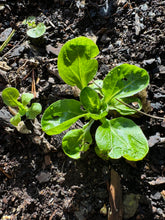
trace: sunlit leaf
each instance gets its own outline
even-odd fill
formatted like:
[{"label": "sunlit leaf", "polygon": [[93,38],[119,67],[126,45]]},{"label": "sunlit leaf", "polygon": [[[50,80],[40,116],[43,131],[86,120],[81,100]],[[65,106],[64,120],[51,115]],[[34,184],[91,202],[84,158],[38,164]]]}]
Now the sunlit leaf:
[{"label": "sunlit leaf", "polygon": [[123,64],[121,65],[116,67],[110,71],[103,81],[103,86],[102,91],[104,95],[104,99],[106,103],[108,103],[114,98],[122,98],[131,96],[137,93],[143,89],[146,88],[149,82],[149,76],[146,70],[145,70],[134,65],[127,64]]},{"label": "sunlit leaf", "polygon": [[114,119],[110,120],[106,119],[104,123],[100,126],[97,129],[95,137],[97,145],[97,154],[104,158],[105,157],[109,157],[115,159],[119,159],[117,158],[123,157],[128,160],[135,161],[143,159],[145,157],[149,150],[147,141],[141,129],[131,120],[126,118],[121,117]]},{"label": "sunlit leaf", "polygon": [[37,115],[41,113],[42,109],[42,107],[40,103],[32,103],[31,107],[29,108],[26,114],[27,118],[30,119],[34,119],[38,116]]},{"label": "sunlit leaf", "polygon": [[44,23],[40,23],[34,28],[32,28],[27,31],[27,35],[32,38],[38,38],[42,36],[46,31],[46,25],[45,27]]},{"label": "sunlit leaf", "polygon": [[23,93],[21,97],[22,103],[24,106],[25,106],[30,103],[31,99],[33,99],[34,95],[30,93]]},{"label": "sunlit leaf", "polygon": [[92,142],[92,138],[89,129],[76,129],[68,132],[64,137],[62,143],[62,147],[65,154],[74,159],[79,159],[81,157],[81,153],[82,153],[88,150],[90,145]]},{"label": "sunlit leaf", "polygon": [[80,100],[83,105],[84,108],[85,106],[85,110],[86,108],[89,112],[94,113],[98,113],[100,109],[101,105],[100,99],[97,93],[98,92],[95,92],[92,88],[88,87],[86,87],[81,91],[80,96]]},{"label": "sunlit leaf", "polygon": [[90,81],[92,80],[96,73],[98,68],[98,64],[97,60],[93,59],[94,57],[98,55],[99,51],[97,45],[91,40],[85,37],[79,37],[71,40],[66,43],[65,43],[60,52],[58,58],[58,66],[59,74],[64,81],[68,84],[72,86],[78,85],[77,86],[78,88],[82,90],[83,88],[87,86]]},{"label": "sunlit leaf", "polygon": [[41,124],[43,131],[49,135],[53,135],[58,134],[67,129],[80,118],[88,115],[88,113],[84,112],[81,108],[81,103],[78,101],[71,99],[63,99],[65,100],[60,100],[50,105],[45,111],[42,118],[41,123]]},{"label": "sunlit leaf", "polygon": [[21,120],[21,116],[18,112],[15,116],[10,119],[10,123],[15,126],[17,126]]},{"label": "sunlit leaf", "polygon": [[20,95],[18,90],[17,89],[12,87],[7,87],[9,88],[5,88],[2,92],[2,98],[4,103],[9,106],[13,107],[17,107],[19,104],[20,103],[16,100],[18,99]]}]

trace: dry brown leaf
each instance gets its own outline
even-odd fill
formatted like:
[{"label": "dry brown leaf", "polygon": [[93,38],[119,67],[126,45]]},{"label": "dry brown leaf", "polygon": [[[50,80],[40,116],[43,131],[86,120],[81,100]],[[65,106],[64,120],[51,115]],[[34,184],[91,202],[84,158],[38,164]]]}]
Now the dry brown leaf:
[{"label": "dry brown leaf", "polygon": [[109,200],[111,208],[111,211],[108,216],[108,220],[122,220],[123,211],[122,202],[122,193],[120,181],[120,178],[117,172],[112,169],[111,170],[111,183],[109,189]]}]

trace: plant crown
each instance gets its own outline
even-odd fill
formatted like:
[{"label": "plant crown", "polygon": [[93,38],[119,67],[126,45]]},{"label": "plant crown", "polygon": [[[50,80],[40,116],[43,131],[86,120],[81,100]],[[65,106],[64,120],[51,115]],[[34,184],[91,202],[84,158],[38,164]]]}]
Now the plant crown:
[{"label": "plant crown", "polygon": [[18,99],[20,95],[18,90],[17,89],[12,87],[7,87],[9,88],[5,88],[2,92],[2,97],[3,101],[7,106],[14,107],[14,108],[17,107],[18,109],[18,111],[16,115],[10,119],[10,123],[14,125],[15,126],[17,126],[21,120],[21,117],[25,115],[27,119],[34,119],[38,116],[37,115],[41,113],[42,109],[40,103],[32,103],[32,105],[28,108],[27,106],[30,102],[33,99],[34,95],[30,93],[23,93],[21,97],[21,102],[18,101],[17,99]]},{"label": "plant crown", "polygon": [[80,97],[80,101],[72,99],[67,99],[59,100],[50,105],[45,111],[42,117],[41,124],[43,130],[49,135],[56,135],[66,130],[79,119],[84,117],[87,122],[81,129],[70,130],[63,138],[62,147],[65,154],[72,158],[77,159],[81,157],[81,153],[87,151],[92,143],[92,137],[90,133],[90,128],[95,120],[99,120],[101,124],[97,129],[95,135],[96,144],[95,151],[97,155],[104,159],[112,158],[116,159],[123,157],[129,160],[135,161],[143,159],[148,152],[148,143],[141,129],[131,120],[127,118],[121,117],[114,118],[110,120],[106,117],[110,113],[115,110],[122,116],[134,114],[137,112],[136,111],[126,106],[119,101],[121,101],[128,104],[137,102],[139,111],[142,107],[140,100],[133,96],[137,93],[147,87],[149,83],[149,76],[146,70],[133,65],[123,64],[112,69],[103,80],[96,80],[93,84],[89,85],[89,82],[95,77],[98,67],[98,62],[94,58],[99,54],[99,50],[97,46],[92,40],[85,37],[78,37],[65,43],[60,52],[58,58],[58,66],[59,74],[64,81],[66,83],[72,86],[76,86],[81,90]]}]

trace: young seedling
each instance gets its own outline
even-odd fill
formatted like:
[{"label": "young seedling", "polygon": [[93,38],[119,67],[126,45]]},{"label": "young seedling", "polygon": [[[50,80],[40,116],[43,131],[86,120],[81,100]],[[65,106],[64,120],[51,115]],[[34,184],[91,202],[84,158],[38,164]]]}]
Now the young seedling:
[{"label": "young seedling", "polygon": [[21,121],[21,117],[25,115],[27,119],[34,119],[38,116],[37,115],[41,113],[42,109],[41,105],[38,103],[31,103],[33,104],[29,107],[27,107],[27,106],[33,98],[34,97],[33,94],[29,93],[23,93],[21,97],[21,103],[18,99],[20,95],[19,92],[16,88],[10,87],[9,88],[5,88],[2,92],[2,98],[4,103],[8,106],[19,109],[15,116],[10,119],[10,123],[15,126],[19,126],[18,125]]},{"label": "young seedling", "polygon": [[27,34],[30,38],[39,38],[44,35],[44,34],[46,31],[46,25],[45,27],[44,23],[42,23],[36,24],[35,19],[35,17],[33,16],[31,16],[29,17],[22,22],[23,24],[27,24],[27,29],[28,27]]},{"label": "young seedling", "polygon": [[[95,77],[98,67],[98,62],[93,58],[98,55],[99,50],[96,44],[91,40],[85,37],[79,37],[66,42],[61,50],[58,57],[58,66],[59,74],[66,83],[72,86],[76,86],[81,90],[80,97],[80,101],[68,99],[59,100],[48,107],[43,114],[41,122],[42,129],[49,135],[56,135],[66,130],[79,119],[84,117],[87,122],[81,129],[70,130],[63,138],[62,147],[65,154],[72,158],[77,159],[81,157],[81,153],[87,151],[92,143],[92,138],[90,131],[91,126],[95,120],[99,120],[101,124],[97,129],[95,135],[96,144],[95,151],[99,157],[106,159],[111,158],[116,159],[123,157],[128,160],[135,161],[143,159],[145,157],[149,150],[147,141],[141,129],[130,119],[123,117],[122,116],[134,114],[136,113],[136,109],[131,109],[128,105],[136,103],[139,111],[142,107],[140,100],[133,96],[137,93],[147,87],[149,83],[149,76],[146,70],[133,65],[123,64],[112,69],[103,80],[95,81],[92,85],[88,85],[89,83]],[[111,111],[117,111],[121,116],[122,117],[112,118]],[[124,103],[128,104],[127,107]]]}]

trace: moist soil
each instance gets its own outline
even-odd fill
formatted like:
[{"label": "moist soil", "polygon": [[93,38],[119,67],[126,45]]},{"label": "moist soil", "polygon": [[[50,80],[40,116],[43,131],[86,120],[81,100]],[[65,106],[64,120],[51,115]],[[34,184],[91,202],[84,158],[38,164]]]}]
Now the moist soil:
[{"label": "moist soil", "polygon": [[[41,102],[44,111],[50,104],[60,99],[69,98],[78,98],[78,91],[64,83],[58,75],[57,62],[58,54],[63,44],[69,40],[79,36],[85,36],[94,40],[99,48],[100,52],[97,58],[99,66],[95,79],[103,79],[112,68],[122,63],[134,64],[147,70],[150,76],[150,83],[145,93],[139,95],[143,103],[143,111],[155,116],[164,117],[165,111],[165,56],[164,52],[165,32],[165,1],[159,0],[113,0],[109,1],[99,0],[95,1],[63,0],[38,1],[28,0],[13,1],[2,0],[0,12],[0,45],[7,37],[13,28],[17,31],[0,55],[0,93],[5,88],[11,86],[16,88],[21,92],[33,92],[36,97],[35,101]],[[0,219],[30,219],[95,220],[111,219],[110,214],[111,207],[109,185],[112,180],[111,170],[115,170],[120,178],[121,185],[123,208],[124,212],[121,219],[137,220],[142,219],[165,219],[165,121],[142,115],[130,118],[141,127],[148,141],[150,149],[148,155],[141,161],[132,164],[123,159],[104,161],[95,155],[94,146],[78,160],[73,160],[64,154],[61,147],[61,140],[65,132],[59,135],[53,136],[44,135],[40,129],[40,122],[42,115],[38,116],[31,134],[22,134],[9,123],[13,111],[3,104],[2,98],[0,96]],[[35,16],[38,23],[43,21],[47,28],[43,37],[36,41],[29,39],[26,33],[28,27],[21,22],[29,16]],[[85,121],[79,121],[71,128],[80,128]]]}]

